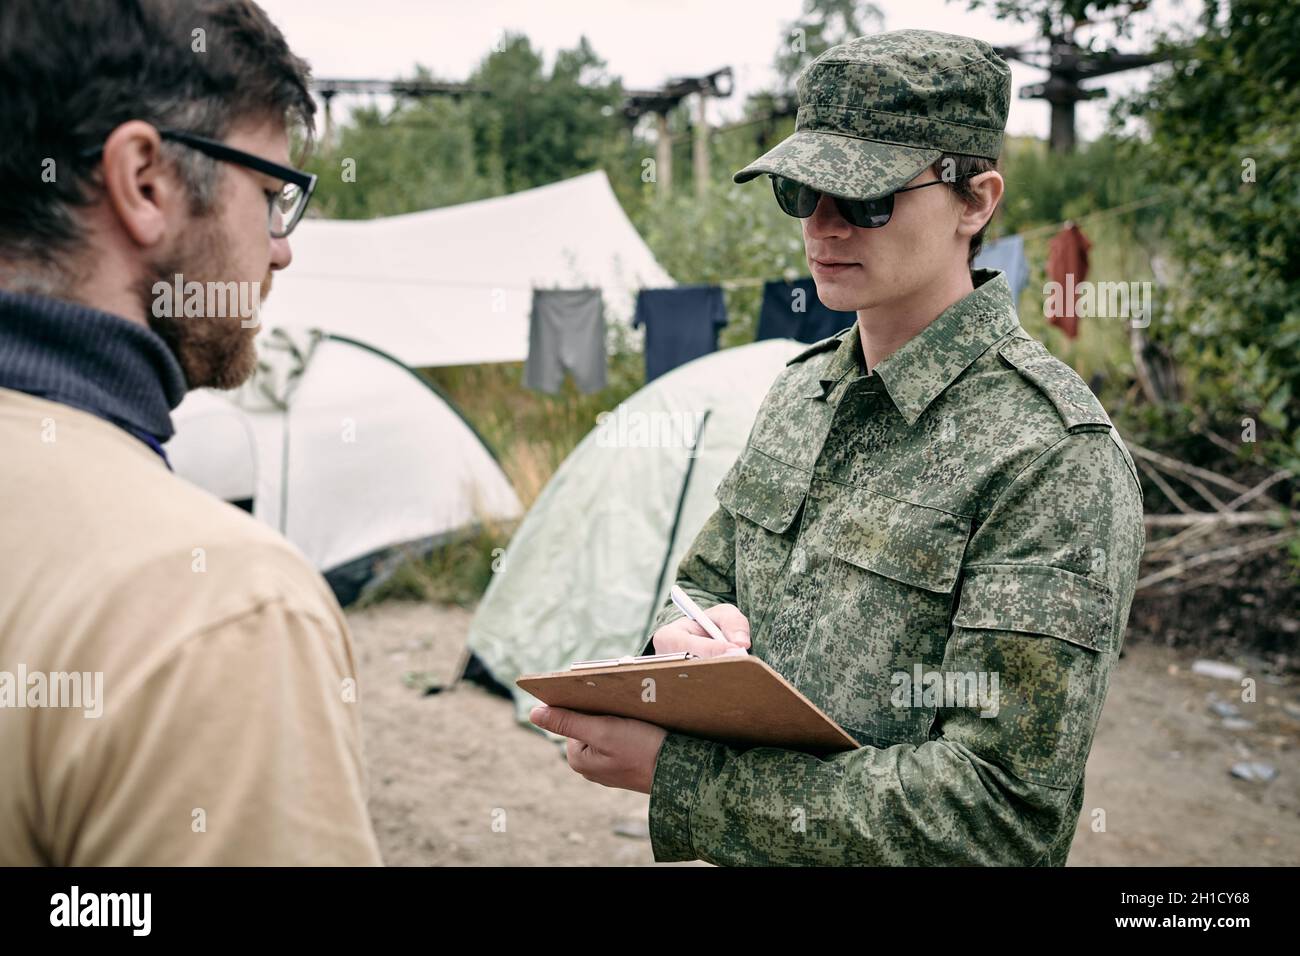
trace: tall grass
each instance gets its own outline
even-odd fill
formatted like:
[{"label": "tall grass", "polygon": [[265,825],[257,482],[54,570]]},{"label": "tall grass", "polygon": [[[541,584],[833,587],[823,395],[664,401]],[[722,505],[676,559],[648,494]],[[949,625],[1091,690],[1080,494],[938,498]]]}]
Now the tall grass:
[{"label": "tall grass", "polygon": [[439,386],[477,429],[498,458],[525,508],[530,506],[555,471],[582,438],[596,426],[598,414],[614,408],[644,383],[643,356],[628,350],[619,350],[609,359],[607,388],[591,394],[582,394],[567,376],[560,391],[553,396],[525,388],[522,363],[451,367],[422,370],[422,374]]}]

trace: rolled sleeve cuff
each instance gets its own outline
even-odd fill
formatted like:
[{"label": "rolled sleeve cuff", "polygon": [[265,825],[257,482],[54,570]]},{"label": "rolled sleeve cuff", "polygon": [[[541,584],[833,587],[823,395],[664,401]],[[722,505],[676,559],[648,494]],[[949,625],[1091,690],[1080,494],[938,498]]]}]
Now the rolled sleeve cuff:
[{"label": "rolled sleeve cuff", "polygon": [[697,802],[701,774],[710,765],[720,744],[685,735],[670,733],[664,740],[657,758],[652,784],[649,807],[649,828],[655,862],[676,862],[698,859],[698,854],[693,847],[689,820]]},{"label": "rolled sleeve cuff", "polygon": [[658,612],[652,623],[650,634],[652,639],[654,633],[662,627],[685,616],[674,604],[670,603]]}]

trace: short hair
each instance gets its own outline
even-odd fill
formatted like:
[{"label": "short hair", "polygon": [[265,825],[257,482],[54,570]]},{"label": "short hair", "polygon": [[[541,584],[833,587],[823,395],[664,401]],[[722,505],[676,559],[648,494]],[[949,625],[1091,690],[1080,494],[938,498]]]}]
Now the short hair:
[{"label": "short hair", "polygon": [[[997,161],[983,157],[959,154],[944,153],[932,167],[937,176],[948,181],[950,186],[960,201],[971,202],[976,199],[976,194],[970,183],[970,177],[997,169]],[[988,225],[987,221],[970,239],[968,255],[968,267],[973,267],[974,260],[981,250]]]},{"label": "short hair", "polygon": [[[240,122],[282,119],[310,144],[315,110],[307,64],[291,52],[281,32],[253,0],[3,0],[0,9],[0,167],[0,255],[59,269],[61,259],[78,249],[82,240],[74,210],[97,198],[96,160],[84,156],[121,123],[136,119],[221,140]],[[217,162],[179,144],[164,143],[165,154],[175,163],[197,213],[208,210],[216,194]]]}]

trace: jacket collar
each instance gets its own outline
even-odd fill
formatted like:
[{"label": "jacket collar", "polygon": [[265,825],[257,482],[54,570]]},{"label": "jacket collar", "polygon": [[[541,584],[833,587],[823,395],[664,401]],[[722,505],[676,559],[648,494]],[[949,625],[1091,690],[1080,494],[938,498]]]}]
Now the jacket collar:
[{"label": "jacket collar", "polygon": [[840,344],[831,352],[829,359],[819,378],[819,388],[810,392],[808,397],[825,398],[844,380],[864,375],[863,368],[862,351],[856,320],[846,329],[836,334]]},{"label": "jacket collar", "polygon": [[[971,272],[975,289],[947,309],[920,332],[883,360],[874,369],[896,407],[910,426],[914,425],[930,404],[982,354],[1019,324],[1008,283],[1004,274],[995,270],[976,269]],[[860,366],[861,344],[855,323],[839,335],[841,340],[822,373],[819,389],[810,393],[810,397],[826,397],[842,380],[864,374]]]},{"label": "jacket collar", "polygon": [[113,423],[151,445],[167,441],[174,433],[170,413],[182,400],[188,388],[181,367],[162,338],[143,325],[75,303],[0,290],[0,386],[81,409]]},{"label": "jacket collar", "polygon": [[992,270],[976,269],[971,273],[976,288],[947,309],[924,329],[877,365],[875,371],[883,381],[894,403],[909,425],[914,425],[931,403],[981,355],[1018,325],[1018,319],[1005,274]]}]

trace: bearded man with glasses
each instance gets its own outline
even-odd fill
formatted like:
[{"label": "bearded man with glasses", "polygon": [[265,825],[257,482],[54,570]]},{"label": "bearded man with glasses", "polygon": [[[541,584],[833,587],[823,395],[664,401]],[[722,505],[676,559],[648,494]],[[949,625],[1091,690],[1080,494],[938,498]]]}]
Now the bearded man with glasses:
[{"label": "bearded man with glasses", "polygon": [[[314,112],[308,70],[261,8],[249,0],[8,0],[0,6],[0,326],[0,582],[0,750],[15,771],[0,775],[0,865],[375,864],[381,861],[367,810],[353,646],[339,606],[320,575],[276,532],[170,473],[164,447],[173,430],[170,414],[190,388],[235,388],[255,370],[257,322],[239,314],[193,314],[176,303],[160,309],[154,286],[258,284],[261,297],[292,258],[288,237],[305,210],[316,179],[289,164],[294,127],[308,144]],[[76,702],[34,701],[25,685],[15,707],[14,674],[76,676]]]},{"label": "bearded man with glasses", "polygon": [[736,175],[738,183],[768,174],[781,210],[800,220],[809,265],[823,304],[858,314],[856,324],[794,357],[766,395],[742,454],[717,488],[718,506],[680,563],[676,580],[728,637],[717,642],[668,602],[656,618],[653,651],[757,654],[856,739],[860,748],[829,756],[705,740],[638,721],[537,707],[533,721],[568,738],[570,765],[589,780],[650,794],[650,831],[656,860],[745,864],[1064,865],[1083,805],[1083,770],[1125,628],[1144,540],[1141,493],[1132,461],[1100,404],[1077,375],[1024,333],[1004,274],[970,267],[1004,187],[996,166],[1010,98],[1010,70],[987,43],[932,31],[904,31],[851,40],[816,57],[799,76],[796,132]]}]

